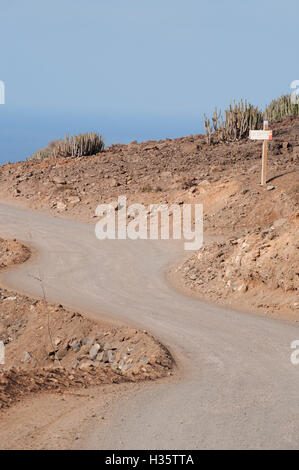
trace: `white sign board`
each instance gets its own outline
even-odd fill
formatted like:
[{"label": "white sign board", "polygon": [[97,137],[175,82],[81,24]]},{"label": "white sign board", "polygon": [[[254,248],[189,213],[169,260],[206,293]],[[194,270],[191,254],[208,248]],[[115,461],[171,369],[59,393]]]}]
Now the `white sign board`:
[{"label": "white sign board", "polygon": [[252,140],[272,140],[272,130],[250,130],[249,138]]}]

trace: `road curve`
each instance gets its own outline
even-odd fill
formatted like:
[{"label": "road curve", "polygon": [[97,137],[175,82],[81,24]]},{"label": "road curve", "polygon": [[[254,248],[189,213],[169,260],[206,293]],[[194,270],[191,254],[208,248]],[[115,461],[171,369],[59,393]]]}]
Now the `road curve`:
[{"label": "road curve", "polygon": [[109,423],[93,428],[78,445],[85,448],[112,449],[160,449],[299,448],[299,366],[292,365],[290,359],[290,343],[299,337],[299,328],[285,323],[211,306],[173,291],[166,283],[164,277],[165,267],[174,261],[178,253],[177,245],[163,241],[97,241],[92,225],[54,218],[6,205],[0,205],[0,235],[28,241],[36,248],[38,255],[28,264],[1,274],[0,280],[8,287],[36,296],[41,295],[40,283],[33,276],[42,275],[48,299],[93,315],[104,316],[149,330],[168,346],[178,359],[183,375],[178,381],[160,381],[148,386],[132,388],[117,404]]}]

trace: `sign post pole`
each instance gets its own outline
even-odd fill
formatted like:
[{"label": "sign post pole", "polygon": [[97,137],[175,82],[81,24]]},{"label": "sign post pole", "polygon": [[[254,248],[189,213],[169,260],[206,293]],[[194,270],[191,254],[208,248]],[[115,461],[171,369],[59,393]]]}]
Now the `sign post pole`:
[{"label": "sign post pole", "polygon": [[[267,168],[268,148],[268,140],[264,140],[263,142],[262,161],[261,183],[261,184],[263,187],[266,183],[267,179],[266,174],[267,176]],[[268,130],[269,126],[268,125],[268,121],[264,121],[263,131],[264,130]]]},{"label": "sign post pole", "polygon": [[262,187],[266,184],[267,178],[266,174],[267,172],[267,168],[268,146],[268,141],[273,139],[272,138],[272,132],[269,128],[268,121],[264,121],[263,130],[250,130],[250,133],[249,138],[252,140],[263,140],[262,161],[261,182]]}]

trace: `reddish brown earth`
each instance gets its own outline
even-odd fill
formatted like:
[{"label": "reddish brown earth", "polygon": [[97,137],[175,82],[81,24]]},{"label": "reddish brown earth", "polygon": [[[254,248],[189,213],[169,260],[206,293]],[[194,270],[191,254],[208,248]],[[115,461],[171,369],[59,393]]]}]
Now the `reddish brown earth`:
[{"label": "reddish brown earth", "polygon": [[[260,176],[261,142],[245,141],[207,146],[204,135],[196,135],[165,141],[149,141],[141,144],[133,143],[126,145],[112,145],[103,152],[92,157],[73,158],[22,162],[0,166],[0,198],[53,214],[89,221],[93,218],[96,206],[101,202],[114,201],[118,195],[128,195],[128,200],[146,202],[202,199],[207,186],[215,189],[213,200],[206,208],[205,213],[210,226],[219,232],[224,226],[231,228],[226,215],[230,215],[233,228],[245,226],[252,207],[263,204],[265,190],[259,186]],[[282,175],[286,174],[284,186],[289,186],[289,192],[296,183],[294,172],[298,169],[299,141],[299,118],[273,124],[274,140],[270,143],[268,180],[276,179],[268,183],[279,188]],[[225,221],[216,220],[214,212],[216,208],[225,209]],[[252,220],[252,224],[258,224],[261,220]],[[219,191],[220,182],[226,186]],[[247,195],[243,195],[244,190],[250,191]],[[235,197],[231,199],[233,192]]]},{"label": "reddish brown earth", "polygon": [[[37,300],[0,288],[0,339],[5,345],[5,365],[0,365],[0,408],[6,408],[30,394],[45,391],[62,392],[66,390],[79,388],[83,389],[92,385],[152,380],[171,374],[173,363],[171,356],[163,346],[145,331],[141,331],[121,325],[113,326],[104,322],[95,321],[66,309],[61,305],[51,305],[41,300]],[[29,251],[21,243],[1,239],[0,265],[7,267],[28,259]]]},{"label": "reddish brown earth", "polygon": [[242,305],[270,314],[295,314],[297,309],[296,299],[298,280],[298,231],[298,200],[299,118],[288,118],[284,122],[272,124],[274,139],[269,144],[268,182],[266,187],[260,187],[261,143],[247,140],[233,143],[207,145],[205,137],[198,135],[163,141],[133,142],[128,145],[112,145],[103,152],[92,157],[22,162],[15,164],[7,164],[0,167],[0,199],[12,202],[58,216],[83,220],[93,223],[97,220],[94,216],[96,206],[102,202],[115,202],[118,195],[126,195],[129,202],[140,202],[144,204],[181,202],[204,203],[204,250],[196,254],[184,265],[177,270],[177,283],[203,298],[222,303],[237,303],[242,297]]},{"label": "reddish brown earth", "polygon": [[249,230],[247,234],[239,238],[234,237],[222,242],[215,242],[201,250],[189,259],[175,270],[182,284],[193,293],[209,301],[224,303],[240,309],[251,306],[272,316],[279,316],[286,319],[298,320],[299,309],[298,294],[298,222],[287,218],[279,218],[270,226],[264,229],[258,228],[254,231]]},{"label": "reddish brown earth", "polygon": [[0,238],[0,270],[11,267],[11,266],[23,263],[29,259],[30,255],[30,250],[24,245],[16,240],[7,240]]}]

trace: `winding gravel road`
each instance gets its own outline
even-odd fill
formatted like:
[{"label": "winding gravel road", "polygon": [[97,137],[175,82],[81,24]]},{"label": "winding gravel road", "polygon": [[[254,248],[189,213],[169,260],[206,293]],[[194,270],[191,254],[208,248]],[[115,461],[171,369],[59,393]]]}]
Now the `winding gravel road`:
[{"label": "winding gravel road", "polygon": [[0,205],[0,235],[30,241],[37,251],[31,262],[1,275],[1,282],[8,287],[37,296],[41,295],[40,284],[33,276],[42,275],[48,299],[87,313],[116,320],[149,330],[168,346],[178,361],[180,371],[179,380],[164,380],[147,386],[132,388],[127,396],[120,399],[110,420],[104,427],[98,423],[78,445],[85,448],[112,449],[282,448],[299,448],[299,368],[290,363],[290,343],[299,337],[299,328],[281,322],[211,306],[177,293],[168,286],[164,277],[165,268],[179,256],[181,248],[176,243],[153,241],[97,241],[92,225],[54,218],[6,205]]}]

